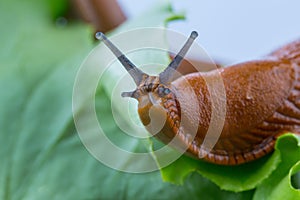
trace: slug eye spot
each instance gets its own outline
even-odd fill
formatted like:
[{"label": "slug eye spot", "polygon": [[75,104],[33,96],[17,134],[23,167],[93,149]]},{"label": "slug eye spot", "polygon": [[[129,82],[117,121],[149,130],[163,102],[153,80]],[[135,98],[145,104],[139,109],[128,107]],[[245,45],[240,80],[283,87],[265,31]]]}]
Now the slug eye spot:
[{"label": "slug eye spot", "polygon": [[161,98],[162,97],[169,94],[171,92],[169,88],[166,88],[162,86],[159,86],[158,89],[158,94]]},{"label": "slug eye spot", "polygon": [[166,95],[170,93],[171,92],[169,88],[165,88],[164,91],[165,96]]}]

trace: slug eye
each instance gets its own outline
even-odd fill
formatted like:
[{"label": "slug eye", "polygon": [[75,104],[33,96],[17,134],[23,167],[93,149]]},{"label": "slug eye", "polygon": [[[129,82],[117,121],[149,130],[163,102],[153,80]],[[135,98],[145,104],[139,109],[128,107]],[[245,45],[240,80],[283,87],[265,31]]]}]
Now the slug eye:
[{"label": "slug eye", "polygon": [[164,88],[163,86],[159,86],[158,89],[158,94],[161,98],[162,97],[170,93],[171,92],[169,88]]},{"label": "slug eye", "polygon": [[166,95],[170,93],[171,92],[169,88],[165,88],[164,91],[165,96]]}]

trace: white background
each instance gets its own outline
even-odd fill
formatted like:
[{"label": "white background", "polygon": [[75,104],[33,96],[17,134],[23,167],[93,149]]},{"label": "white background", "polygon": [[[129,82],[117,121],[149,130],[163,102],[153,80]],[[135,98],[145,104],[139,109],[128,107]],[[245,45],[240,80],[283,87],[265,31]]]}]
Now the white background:
[{"label": "white background", "polygon": [[[281,45],[294,40],[300,37],[300,0],[251,0],[246,1],[236,0],[228,0],[224,1],[220,0],[172,0],[173,9],[177,12],[185,12],[187,19],[184,21],[178,21],[169,25],[169,28],[180,32],[188,36],[192,30],[197,30],[199,34],[197,42],[201,44],[212,57],[223,62],[230,63],[254,59],[267,54]],[[156,1],[136,0],[119,0],[119,2],[129,18],[134,17],[139,15],[150,6],[156,3]]]}]

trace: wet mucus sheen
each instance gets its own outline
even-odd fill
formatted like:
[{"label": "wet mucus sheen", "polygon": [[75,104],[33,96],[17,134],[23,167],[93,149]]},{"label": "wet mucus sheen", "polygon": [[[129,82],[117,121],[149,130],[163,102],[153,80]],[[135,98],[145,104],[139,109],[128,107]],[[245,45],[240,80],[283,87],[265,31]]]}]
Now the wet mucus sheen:
[{"label": "wet mucus sheen", "polygon": [[[125,55],[101,33],[97,33],[96,37],[102,40],[116,56],[134,80],[137,86],[135,91],[122,93],[122,97],[130,97],[138,100],[138,112],[141,120],[148,131],[165,143],[170,143],[178,149],[183,149],[185,153],[195,158],[222,165],[237,165],[255,160],[273,151],[276,139],[281,135],[287,132],[300,133],[300,90],[299,75],[300,53],[300,40],[296,41],[285,46],[272,53],[264,59],[237,64],[229,67],[216,69],[205,73],[198,72],[179,77],[175,75],[178,67],[198,34],[194,31],[166,69],[157,76],[150,76],[143,72],[127,59]],[[226,94],[226,112],[224,124],[220,133],[216,133],[210,137],[219,137],[212,148],[207,148],[203,143],[206,137],[210,124],[213,106],[212,99],[207,84],[213,85],[221,76]]]}]

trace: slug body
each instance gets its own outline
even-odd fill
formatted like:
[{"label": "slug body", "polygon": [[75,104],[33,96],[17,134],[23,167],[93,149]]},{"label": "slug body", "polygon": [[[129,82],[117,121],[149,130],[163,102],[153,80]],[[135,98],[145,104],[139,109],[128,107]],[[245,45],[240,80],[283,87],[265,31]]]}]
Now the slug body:
[{"label": "slug body", "polygon": [[[150,76],[140,71],[138,75],[129,72],[137,83],[137,89],[132,92],[123,93],[123,96],[131,97],[139,100],[138,111],[141,120],[149,132],[165,143],[170,143],[174,138],[178,139],[176,145],[184,148],[187,154],[195,158],[200,158],[212,163],[224,165],[236,165],[255,160],[273,151],[276,139],[282,134],[289,132],[300,133],[300,40],[287,45],[274,52],[262,60],[247,62],[207,72],[201,72],[193,73],[177,78],[172,73],[170,69],[177,70],[174,65],[178,66],[195,37],[191,36],[188,41],[166,70],[158,76]],[[217,141],[212,149],[207,149],[203,144],[210,124],[212,113],[212,100],[207,85],[212,85],[221,75],[226,94],[226,112],[224,125]],[[155,128],[162,120],[164,123],[160,131],[156,133]],[[191,127],[196,127],[196,135],[189,134]],[[120,55],[114,52],[121,62]]]}]

